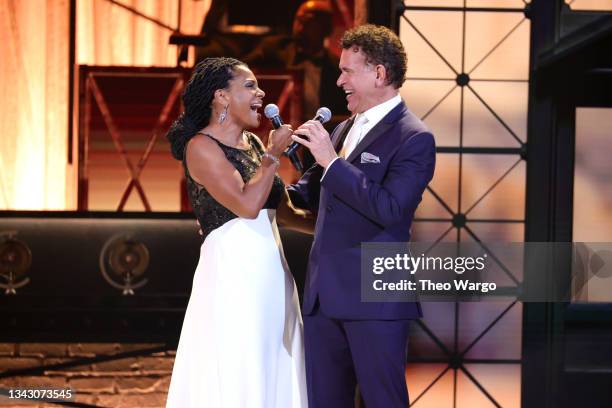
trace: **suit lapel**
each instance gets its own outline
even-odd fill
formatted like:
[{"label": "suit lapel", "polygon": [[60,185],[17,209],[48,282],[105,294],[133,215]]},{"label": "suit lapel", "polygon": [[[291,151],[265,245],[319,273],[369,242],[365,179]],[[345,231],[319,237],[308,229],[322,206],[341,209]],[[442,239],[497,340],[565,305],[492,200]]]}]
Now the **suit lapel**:
[{"label": "suit lapel", "polygon": [[347,159],[348,162],[352,162],[356,157],[360,156],[363,151],[385,133],[399,118],[406,108],[403,101],[394,108],[375,126],[371,129],[353,150]]},{"label": "suit lapel", "polygon": [[335,151],[338,153],[342,147],[344,141],[354,122],[355,117],[354,116],[344,122],[343,128],[339,130],[332,141]]}]

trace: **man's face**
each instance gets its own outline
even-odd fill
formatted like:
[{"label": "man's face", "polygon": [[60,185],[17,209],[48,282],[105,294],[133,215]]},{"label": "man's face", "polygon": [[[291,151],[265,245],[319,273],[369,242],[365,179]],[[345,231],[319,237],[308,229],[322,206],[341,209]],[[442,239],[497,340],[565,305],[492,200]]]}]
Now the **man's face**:
[{"label": "man's face", "polygon": [[377,104],[376,94],[378,94],[376,86],[376,80],[377,74],[374,65],[367,63],[365,56],[357,46],[349,49],[343,49],[340,59],[339,67],[341,72],[336,84],[345,91],[348,105],[348,110],[352,113],[362,113]]}]

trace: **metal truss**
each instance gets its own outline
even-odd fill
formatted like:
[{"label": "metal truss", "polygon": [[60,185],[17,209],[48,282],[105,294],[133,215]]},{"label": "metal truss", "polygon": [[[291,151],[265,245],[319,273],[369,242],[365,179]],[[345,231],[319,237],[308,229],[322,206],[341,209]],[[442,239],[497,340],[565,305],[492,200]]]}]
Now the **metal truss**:
[{"label": "metal truss", "polygon": [[[111,67],[81,67],[80,113],[79,124],[80,139],[79,186],[79,210],[87,210],[89,206],[89,159],[93,109],[97,106],[114,147],[114,152],[127,171],[129,179],[122,191],[121,197],[115,208],[115,212],[123,212],[132,193],[136,193],[146,212],[154,211],[141,180],[141,175],[147,164],[151,154],[168,124],[173,110],[180,102],[180,95],[190,74],[189,70],[182,68],[153,68],[141,69],[127,67],[123,68]],[[164,99],[160,101],[160,111],[152,118],[155,122],[148,136],[144,142],[140,157],[137,162],[132,160],[125,146],[121,131],[117,124],[122,119],[117,114],[113,115],[111,103],[110,104],[99,80],[108,78],[155,78],[173,81],[168,93],[163,95]],[[276,102],[283,116],[291,123],[298,124],[301,116],[301,97],[303,90],[303,70],[256,70],[260,83],[275,84],[274,89],[280,89],[270,93],[271,98],[277,97]],[[269,121],[263,121],[256,131],[261,134],[267,134],[270,127]],[[187,202],[186,197],[181,197],[182,202]]]},{"label": "metal truss", "polygon": [[[526,145],[517,134],[478,92],[469,83],[474,82],[493,82],[528,83],[528,79],[476,79],[469,77],[479,66],[525,23],[528,18],[529,4],[525,2],[524,8],[467,7],[465,0],[462,7],[421,7],[400,5],[401,13],[400,18],[404,20],[454,74],[455,78],[436,78],[408,77],[408,79],[425,81],[454,80],[455,82],[450,88],[420,119],[425,120],[433,112],[459,87],[461,94],[460,105],[459,146],[437,146],[437,154],[459,154],[458,209],[454,210],[431,186],[426,189],[444,209],[448,213],[448,217],[434,218],[416,218],[414,222],[435,222],[452,224],[433,242],[432,247],[441,242],[452,230],[456,229],[456,240],[460,242],[462,229],[484,249],[489,253],[494,261],[515,285],[508,288],[503,288],[505,293],[514,294],[515,299],[492,321],[478,335],[466,348],[460,350],[458,344],[460,322],[459,317],[460,303],[454,302],[454,340],[452,348],[447,347],[439,337],[422,321],[418,321],[418,326],[445,356],[437,358],[409,358],[409,362],[436,363],[447,363],[445,367],[422,392],[411,401],[411,406],[418,406],[419,401],[449,370],[453,370],[453,407],[457,406],[457,375],[460,370],[494,406],[501,407],[499,402],[467,368],[465,364],[522,364],[522,359],[470,359],[465,356],[513,308],[518,302],[516,295],[520,289],[521,283],[508,267],[492,252],[468,224],[475,223],[524,224],[525,219],[512,219],[496,218],[488,219],[469,218],[470,213],[526,158]],[[467,72],[465,65],[466,33],[466,14],[480,12],[507,13],[522,13],[526,15],[516,24]],[[457,70],[416,25],[412,22],[407,14],[412,11],[428,11],[432,12],[449,11],[462,13],[462,32],[461,71]],[[506,155],[517,155],[517,160],[473,203],[466,209],[462,209],[462,186],[463,154]],[[507,136],[516,142],[517,147],[464,147],[464,102],[466,93],[472,94],[504,129]]]},{"label": "metal truss", "polygon": [[[165,101],[141,156],[137,164],[132,162],[124,146],[121,134],[116,124],[105,97],[98,84],[96,77],[118,77],[130,75],[137,78],[148,75],[143,73],[88,72],[85,83],[84,123],[84,151],[83,168],[87,170],[90,123],[92,106],[91,97],[95,100],[114,145],[116,152],[120,157],[129,173],[130,177],[117,206],[116,212],[123,211],[131,193],[135,189],[147,213],[153,211],[140,180],[141,174],[160,135],[168,121],[170,112],[175,105],[185,84],[185,79],[180,72],[168,74],[154,74],[154,76],[175,78],[175,81]],[[88,201],[85,193],[81,195],[79,208],[86,209]]]}]

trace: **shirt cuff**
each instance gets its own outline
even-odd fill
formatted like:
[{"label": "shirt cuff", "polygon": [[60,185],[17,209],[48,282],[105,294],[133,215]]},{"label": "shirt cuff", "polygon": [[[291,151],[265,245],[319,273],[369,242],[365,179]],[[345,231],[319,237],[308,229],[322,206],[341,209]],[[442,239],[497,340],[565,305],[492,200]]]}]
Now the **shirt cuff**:
[{"label": "shirt cuff", "polygon": [[328,165],[324,170],[322,175],[320,181],[324,181],[323,180],[327,171],[336,160],[340,159],[339,155],[338,157],[334,158]]}]

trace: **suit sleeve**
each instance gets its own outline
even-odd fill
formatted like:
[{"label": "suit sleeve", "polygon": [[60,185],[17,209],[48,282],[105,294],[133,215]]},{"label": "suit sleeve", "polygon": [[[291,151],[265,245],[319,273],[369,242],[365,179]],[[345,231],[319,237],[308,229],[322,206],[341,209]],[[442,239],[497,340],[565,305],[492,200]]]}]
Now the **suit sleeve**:
[{"label": "suit sleeve", "polygon": [[[288,186],[287,189],[289,196],[293,205],[298,208],[308,210],[317,213],[319,204],[321,187],[321,180],[326,172],[324,168],[315,163],[313,166],[308,169],[296,183]],[[330,138],[334,141],[343,127],[340,123],[334,130],[331,135]],[[346,120],[342,123],[346,126]]]},{"label": "suit sleeve", "polygon": [[315,212],[318,210],[319,199],[320,195],[320,180],[324,169],[316,163],[304,173],[297,183],[289,185],[287,189],[291,202],[295,207]]},{"label": "suit sleeve", "polygon": [[392,159],[388,171],[381,184],[376,183],[369,179],[361,170],[344,160],[336,160],[327,170],[326,175],[322,182],[324,188],[378,224],[385,226],[393,225],[403,219],[408,212],[414,212],[421,200],[423,192],[433,176],[435,164],[435,142],[432,134],[427,132],[421,132],[405,140]]}]

